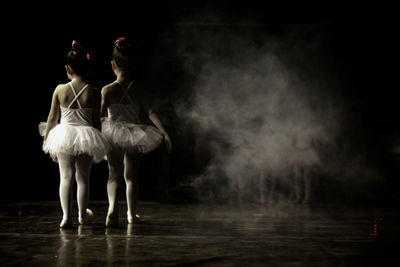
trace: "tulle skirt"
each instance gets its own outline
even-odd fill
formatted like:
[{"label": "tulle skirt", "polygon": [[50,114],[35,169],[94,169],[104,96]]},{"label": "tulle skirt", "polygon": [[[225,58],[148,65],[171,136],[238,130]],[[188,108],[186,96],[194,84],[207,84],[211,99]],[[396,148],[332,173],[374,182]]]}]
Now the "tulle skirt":
[{"label": "tulle skirt", "polygon": [[108,118],[105,118],[102,123],[102,132],[107,139],[115,149],[116,148],[126,152],[134,152],[147,153],[155,149],[160,145],[163,140],[163,136],[158,129],[152,126],[140,124],[135,124],[117,121],[113,121]]},{"label": "tulle skirt", "polygon": [[[78,156],[82,154],[86,154],[92,157],[94,162],[96,163],[104,159],[106,154],[111,150],[111,146],[107,140],[98,129],[90,126],[79,126],[64,124],[57,124],[49,133],[46,141],[43,147],[43,151],[51,156],[54,161],[57,161],[57,153],[65,153],[71,155]],[[42,136],[44,135],[45,123],[40,123],[39,130]]]}]

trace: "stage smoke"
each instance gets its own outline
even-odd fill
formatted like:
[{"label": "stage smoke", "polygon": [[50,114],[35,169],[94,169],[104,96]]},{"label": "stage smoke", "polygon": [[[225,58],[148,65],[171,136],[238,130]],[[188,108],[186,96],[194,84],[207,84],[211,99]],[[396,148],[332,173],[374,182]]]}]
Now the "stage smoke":
[{"label": "stage smoke", "polygon": [[326,70],[324,59],[314,59],[321,49],[324,39],[317,27],[309,27],[305,30],[291,29],[278,36],[266,33],[266,28],[255,27],[244,31],[215,26],[197,28],[184,28],[181,34],[181,54],[188,72],[193,75],[192,98],[181,103],[176,110],[182,119],[191,122],[194,126],[196,161],[203,173],[191,178],[191,184],[198,189],[199,197],[203,199],[216,199],[258,202],[263,202],[280,200],[311,201],[314,181],[320,179],[343,179],[347,177],[360,175],[360,171],[364,169],[356,147],[351,156],[348,152],[348,139],[343,136],[344,130],[353,119],[346,110],[345,102],[341,97],[341,81],[335,81],[336,74]]}]

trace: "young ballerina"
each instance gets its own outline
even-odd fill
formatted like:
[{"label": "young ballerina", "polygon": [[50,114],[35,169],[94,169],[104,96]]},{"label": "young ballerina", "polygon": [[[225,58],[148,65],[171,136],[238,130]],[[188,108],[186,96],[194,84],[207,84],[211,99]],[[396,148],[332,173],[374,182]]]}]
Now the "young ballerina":
[{"label": "young ballerina", "polygon": [[102,131],[112,146],[112,150],[107,154],[107,158],[109,170],[109,178],[107,184],[107,190],[109,205],[105,226],[110,227],[118,225],[117,197],[117,190],[123,176],[126,183],[127,215],[127,219],[129,224],[133,223],[139,217],[136,215],[138,192],[138,176],[141,154],[151,151],[158,147],[164,139],[169,152],[172,148],[169,136],[156,114],[151,109],[147,109],[149,118],[158,129],[152,126],[141,124],[139,116],[140,109],[145,107],[138,87],[133,78],[135,65],[132,46],[127,38],[121,37],[115,41],[113,50],[111,65],[117,80],[103,87],[102,92],[101,116],[103,120],[102,125]]},{"label": "young ballerina", "polygon": [[99,111],[100,95],[97,89],[91,86],[85,82],[85,77],[89,70],[90,60],[90,56],[78,42],[73,41],[71,50],[66,56],[66,65],[65,67],[68,78],[72,81],[66,84],[61,84],[57,86],[53,94],[51,106],[45,130],[43,134],[44,138],[43,148],[44,152],[50,154],[54,161],[58,161],[60,174],[60,183],[59,192],[61,204],[63,212],[63,218],[60,224],[61,228],[71,226],[71,217],[73,178],[77,180],[77,200],[79,212],[78,220],[80,224],[84,224],[87,220],[87,216],[93,216],[92,211],[88,209],[89,187],[89,177],[92,161],[97,162],[101,161],[109,150],[110,146],[108,142],[98,129],[94,128],[93,125],[100,126]]}]

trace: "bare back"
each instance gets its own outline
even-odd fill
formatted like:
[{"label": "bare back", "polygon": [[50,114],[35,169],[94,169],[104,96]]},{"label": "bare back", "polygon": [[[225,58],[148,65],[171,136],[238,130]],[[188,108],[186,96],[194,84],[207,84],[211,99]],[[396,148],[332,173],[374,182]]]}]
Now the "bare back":
[{"label": "bare back", "polygon": [[[118,83],[114,82],[105,86],[102,91],[103,96],[107,98],[107,101],[108,105],[117,104],[131,104],[130,99],[132,100],[134,105],[135,104],[140,105],[140,99],[137,91],[134,85],[127,89],[127,85],[122,85]],[[126,90],[126,94],[130,97],[124,97],[125,91]]]},{"label": "bare back", "polygon": [[[95,108],[98,106],[99,98],[98,93],[96,88],[89,85],[81,94],[78,99],[80,104],[82,108]],[[70,86],[68,82],[67,84],[62,84],[57,87],[57,93],[60,106],[64,107],[68,107],[75,97],[75,95]],[[76,94],[79,94],[82,89],[87,85],[82,82],[72,82]],[[76,101],[72,104],[71,108],[79,108],[78,104]]]}]

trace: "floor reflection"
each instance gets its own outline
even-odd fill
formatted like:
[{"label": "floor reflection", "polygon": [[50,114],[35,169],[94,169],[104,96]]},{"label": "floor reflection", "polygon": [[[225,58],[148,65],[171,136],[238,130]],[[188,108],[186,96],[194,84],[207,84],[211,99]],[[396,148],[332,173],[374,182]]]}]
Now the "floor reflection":
[{"label": "floor reflection", "polygon": [[[145,222],[133,225],[124,223],[121,217],[119,228],[104,228],[105,203],[99,203],[92,208],[97,211],[95,219],[92,224],[80,226],[75,222],[71,229],[59,229],[59,203],[46,203],[37,204],[0,206],[0,266],[18,266],[22,265],[37,266],[144,266],[177,265],[189,266],[198,265],[225,266],[262,266],[268,262],[270,266],[378,266],[382,258],[388,259],[397,257],[397,253],[400,249],[400,214],[397,209],[387,208],[378,209],[372,208],[326,206],[280,205],[256,207],[214,207],[199,205],[186,206],[180,205],[142,204]],[[22,209],[22,213],[16,212]]]},{"label": "floor reflection", "polygon": [[57,266],[61,266],[59,267],[66,266],[73,261],[71,259],[71,251],[75,251],[75,248],[74,239],[70,232],[72,230],[70,229],[60,229],[60,239],[59,246],[57,250]]},{"label": "floor reflection", "polygon": [[134,226],[131,224],[127,224],[126,226],[122,226],[118,228],[105,228],[105,236],[107,251],[106,249],[107,261],[107,265],[112,266],[116,264],[120,264],[127,265],[132,259],[133,254],[134,250],[133,241],[134,238],[133,231]]}]

